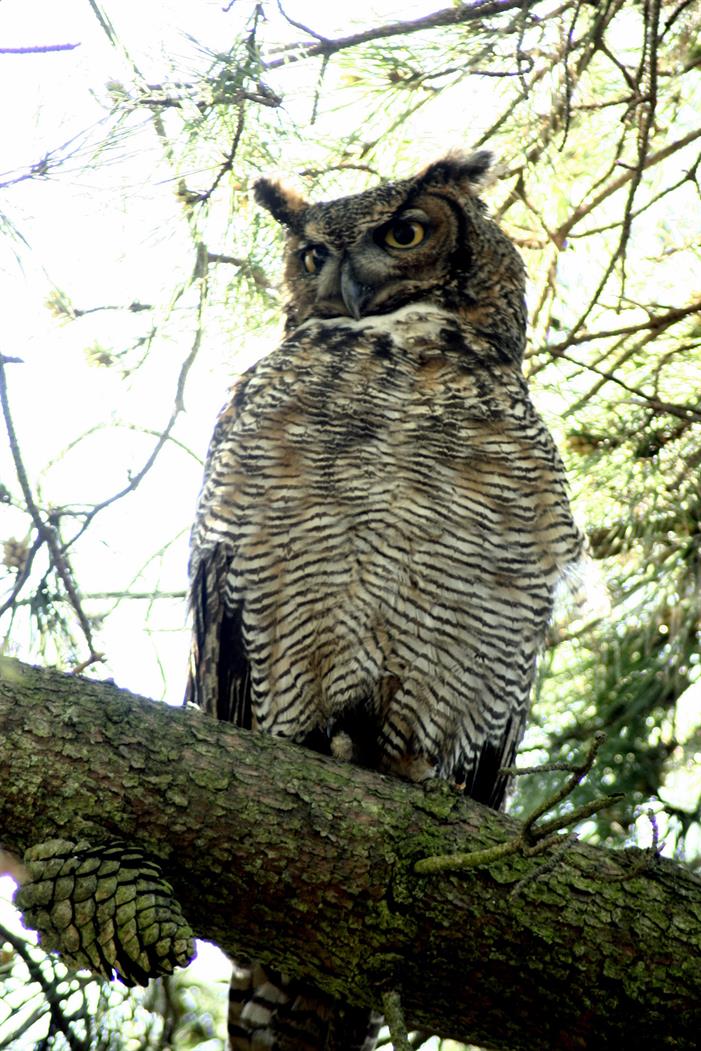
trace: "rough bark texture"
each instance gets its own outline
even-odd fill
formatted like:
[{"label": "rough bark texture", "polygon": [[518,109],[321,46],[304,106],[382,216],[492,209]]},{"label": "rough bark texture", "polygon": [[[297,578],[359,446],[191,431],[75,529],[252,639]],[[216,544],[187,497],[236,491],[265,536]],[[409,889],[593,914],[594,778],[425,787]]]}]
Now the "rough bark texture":
[{"label": "rough bark texture", "polygon": [[102,843],[114,836],[138,843],[158,858],[195,932],[232,952],[250,953],[291,972],[310,974],[335,995],[378,1006],[383,990],[399,989],[411,1024],[502,1051],[593,1048],[696,1048],[701,1027],[701,882],[675,864],[659,858],[635,875],[640,852],[613,852],[575,844],[552,869],[529,881],[545,858],[515,855],[465,873],[418,878],[411,868],[423,856],[490,847],[516,834],[515,823],[441,787],[430,791],[329,760],[290,745],[216,723],[193,711],[173,710],[113,687],[5,660],[0,665],[0,826],[5,848],[19,851],[56,835]]}]

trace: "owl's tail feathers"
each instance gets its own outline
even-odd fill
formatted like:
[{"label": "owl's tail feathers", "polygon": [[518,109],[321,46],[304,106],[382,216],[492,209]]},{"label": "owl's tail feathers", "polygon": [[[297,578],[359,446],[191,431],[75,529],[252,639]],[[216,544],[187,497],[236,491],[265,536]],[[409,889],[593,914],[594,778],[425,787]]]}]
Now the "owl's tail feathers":
[{"label": "owl's tail feathers", "polygon": [[368,1009],[343,1005],[296,980],[290,980],[257,962],[244,964],[234,963],[230,989],[228,1026],[231,1051],[373,1051],[382,1021],[381,1016]]}]

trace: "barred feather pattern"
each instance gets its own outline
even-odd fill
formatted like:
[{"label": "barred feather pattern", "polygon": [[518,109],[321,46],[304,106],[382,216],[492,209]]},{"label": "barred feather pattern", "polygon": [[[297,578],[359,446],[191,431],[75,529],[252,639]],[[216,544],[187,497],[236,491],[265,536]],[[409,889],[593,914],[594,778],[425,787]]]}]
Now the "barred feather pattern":
[{"label": "barred feather pattern", "polygon": [[[551,437],[533,407],[520,371],[499,358],[482,338],[462,331],[454,317],[436,307],[411,305],[386,316],[308,322],[244,376],[219,421],[210,453],[193,541],[192,579],[214,607],[199,628],[196,699],[206,711],[301,743],[315,731],[351,738],[353,751],[370,752],[378,766],[417,779],[436,775],[456,780],[492,806],[503,784],[479,789],[480,764],[492,751],[499,764],[510,761],[523,729],[536,658],[552,609],[555,585],[580,552],[580,538],[569,511],[561,464]],[[227,684],[214,664],[229,657],[219,652],[218,630],[223,616],[238,622],[246,668]],[[375,738],[353,741],[354,715]]]},{"label": "barred feather pattern", "polygon": [[279,973],[256,962],[244,965],[239,961],[234,965],[229,994],[229,1038],[231,1051],[317,1051],[321,1049],[351,1051],[373,1051],[382,1020],[378,1014],[337,1004],[314,989],[305,989],[303,983],[289,980]]},{"label": "barred feather pattern", "polygon": [[[519,365],[461,318],[432,302],[418,302],[378,316],[308,320],[240,379],[218,421],[211,444],[193,537],[191,568],[195,628],[189,699],[216,717],[284,737],[417,781],[436,776],[448,778],[491,807],[501,807],[507,784],[499,769],[511,763],[524,729],[537,655],[543,643],[557,584],[581,553],[581,538],[570,513],[560,459],[549,433],[532,405]],[[285,1017],[303,1016],[308,990],[279,976],[268,977],[253,967],[239,967],[232,986],[231,1047],[248,1049],[370,1051],[378,1026],[366,1010],[348,1011],[344,1032],[332,1037],[333,1010],[324,1035],[286,1036]],[[325,1017],[319,1001],[309,1017]]]}]

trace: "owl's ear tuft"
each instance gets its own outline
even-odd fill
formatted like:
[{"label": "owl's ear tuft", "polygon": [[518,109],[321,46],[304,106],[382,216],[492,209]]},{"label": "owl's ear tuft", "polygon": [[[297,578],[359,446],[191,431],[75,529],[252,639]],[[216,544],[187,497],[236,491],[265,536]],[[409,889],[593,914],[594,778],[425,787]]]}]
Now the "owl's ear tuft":
[{"label": "owl's ear tuft", "polygon": [[424,186],[431,185],[436,186],[441,185],[456,184],[464,186],[467,190],[473,190],[483,184],[485,175],[489,170],[493,161],[493,154],[485,149],[471,154],[456,151],[431,164],[417,177],[417,181]]},{"label": "owl's ear tuft", "polygon": [[308,208],[307,202],[297,193],[275,180],[263,178],[256,181],[254,185],[254,193],[256,201],[270,212],[277,221],[296,231],[300,225],[302,215]]}]

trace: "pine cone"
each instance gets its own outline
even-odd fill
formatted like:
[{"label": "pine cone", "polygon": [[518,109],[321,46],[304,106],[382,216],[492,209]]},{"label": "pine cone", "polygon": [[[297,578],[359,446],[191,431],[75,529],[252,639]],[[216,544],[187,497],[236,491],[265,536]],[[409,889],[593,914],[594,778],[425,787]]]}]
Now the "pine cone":
[{"label": "pine cone", "polygon": [[43,949],[58,951],[69,968],[89,970],[110,980],[117,976],[127,985],[144,984],[151,978],[172,973],[176,966],[186,966],[195,954],[194,938],[169,885],[154,862],[139,848],[120,840],[96,847],[85,841],[74,842],[55,838],[36,845],[27,851],[24,860],[28,877],[19,890],[16,900],[27,925],[38,930]]}]

